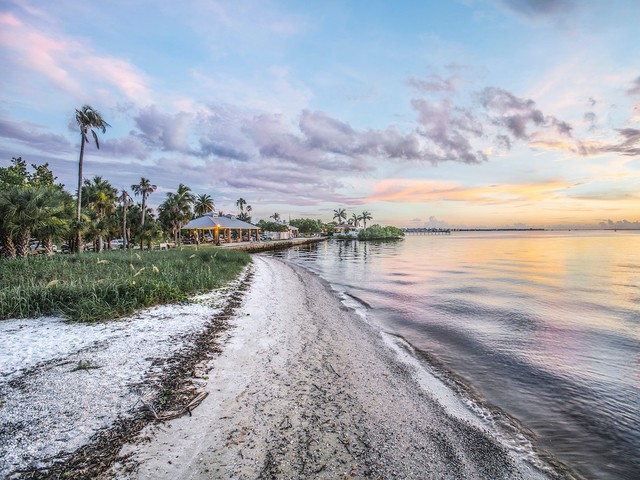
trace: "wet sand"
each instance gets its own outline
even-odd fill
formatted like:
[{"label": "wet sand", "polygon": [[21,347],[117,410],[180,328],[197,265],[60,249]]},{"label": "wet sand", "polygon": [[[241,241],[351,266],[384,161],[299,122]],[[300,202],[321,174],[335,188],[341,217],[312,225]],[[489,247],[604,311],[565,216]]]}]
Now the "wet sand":
[{"label": "wet sand", "polygon": [[222,354],[211,362],[206,391],[210,394],[192,414],[145,430],[140,437],[147,439],[123,447],[122,455],[132,454],[125,466],[136,465],[132,473],[119,464],[109,475],[116,478],[196,479],[217,478],[341,478],[348,477],[423,479],[552,478],[556,476],[550,469],[544,473],[530,462],[532,454],[515,450],[473,418],[471,411],[454,411],[441,400],[448,395],[431,391],[420,378],[419,367],[400,359],[404,355],[398,344],[341,303],[327,285],[307,271],[273,258],[258,256],[254,258],[255,275],[244,302],[233,320]]}]

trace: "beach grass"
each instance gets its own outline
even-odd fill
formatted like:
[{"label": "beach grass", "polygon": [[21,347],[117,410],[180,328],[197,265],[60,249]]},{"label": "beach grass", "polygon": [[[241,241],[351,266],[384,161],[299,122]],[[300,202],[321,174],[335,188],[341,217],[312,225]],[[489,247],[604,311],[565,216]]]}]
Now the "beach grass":
[{"label": "beach grass", "polygon": [[121,317],[133,313],[136,309],[186,300],[188,296],[219,288],[235,278],[250,261],[248,253],[205,246],[197,249],[189,248],[146,252],[124,251],[107,251],[99,254],[89,253],[69,255],[35,256],[21,260],[0,260],[0,319],[37,317],[48,315],[61,316],[75,321],[92,322]]}]

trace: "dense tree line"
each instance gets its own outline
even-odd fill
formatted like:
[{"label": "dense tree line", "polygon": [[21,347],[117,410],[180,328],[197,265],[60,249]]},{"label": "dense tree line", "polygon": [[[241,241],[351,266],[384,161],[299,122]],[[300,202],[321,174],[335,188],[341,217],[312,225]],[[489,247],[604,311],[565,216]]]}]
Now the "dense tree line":
[{"label": "dense tree line", "polygon": [[[144,177],[131,186],[133,196],[125,189],[119,191],[107,180],[100,176],[82,180],[80,192],[81,207],[79,220],[77,214],[77,198],[64,191],[64,186],[58,182],[47,164],[41,165],[31,164],[30,169],[22,158],[12,158],[11,166],[0,168],[0,245],[2,257],[23,258],[29,254],[31,245],[35,242],[44,253],[51,253],[54,242],[66,243],[71,251],[78,251],[85,247],[100,252],[110,247],[112,239],[122,239],[122,247],[138,244],[143,247],[170,237],[179,244],[181,228],[196,215],[212,213],[215,207],[212,197],[208,194],[194,195],[189,187],[180,184],[175,192],[168,192],[163,202],[159,205],[157,218],[147,204],[147,199],[158,188]],[[141,203],[134,203],[134,197],[140,197]]]}]

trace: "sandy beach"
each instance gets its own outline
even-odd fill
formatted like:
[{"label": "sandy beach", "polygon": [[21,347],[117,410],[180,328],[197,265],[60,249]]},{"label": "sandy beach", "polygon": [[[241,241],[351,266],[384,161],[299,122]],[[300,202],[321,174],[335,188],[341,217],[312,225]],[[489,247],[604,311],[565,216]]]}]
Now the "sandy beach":
[{"label": "sandy beach", "polygon": [[241,307],[235,313],[222,353],[211,362],[205,390],[209,395],[191,415],[147,427],[136,440],[123,448],[120,454],[128,459],[114,467],[106,477],[123,479],[288,478],[342,478],[346,477],[424,479],[551,478],[563,476],[546,465],[516,437],[510,438],[472,404],[461,399],[420,365],[407,345],[366,322],[356,310],[346,307],[321,279],[298,267],[273,258],[258,256],[254,258],[254,276]]}]

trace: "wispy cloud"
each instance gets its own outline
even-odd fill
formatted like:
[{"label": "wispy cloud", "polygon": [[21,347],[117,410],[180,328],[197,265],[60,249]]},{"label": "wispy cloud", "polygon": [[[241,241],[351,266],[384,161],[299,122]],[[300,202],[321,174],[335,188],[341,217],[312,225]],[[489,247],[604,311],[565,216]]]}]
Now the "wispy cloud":
[{"label": "wispy cloud", "polygon": [[102,53],[85,40],[68,35],[55,30],[55,26],[40,23],[36,26],[25,13],[24,19],[14,13],[5,12],[0,17],[0,23],[4,31],[0,38],[0,45],[5,51],[5,74],[11,76],[13,70],[20,71],[25,70],[49,82],[50,86],[83,100],[86,96],[88,83],[94,91],[102,89],[104,97],[113,101],[122,95],[139,105],[151,101],[151,93],[144,75],[127,60]]},{"label": "wispy cloud", "polygon": [[571,0],[501,0],[501,3],[512,11],[527,17],[532,17],[536,18],[543,17],[553,17],[561,15],[565,15],[571,12],[575,9],[575,3]]},{"label": "wispy cloud", "polygon": [[2,118],[0,118],[0,137],[20,143],[31,148],[45,152],[68,152],[72,150],[71,144],[64,136],[57,134],[49,133],[45,127],[28,122],[16,122]]},{"label": "wispy cloud", "polygon": [[574,186],[563,180],[557,179],[534,183],[510,184],[500,184],[465,187],[457,182],[439,181],[426,181],[406,179],[388,179],[376,184],[371,195],[367,199],[367,201],[384,201],[398,203],[423,203],[462,202],[478,205],[519,204],[549,199],[573,187]]}]

